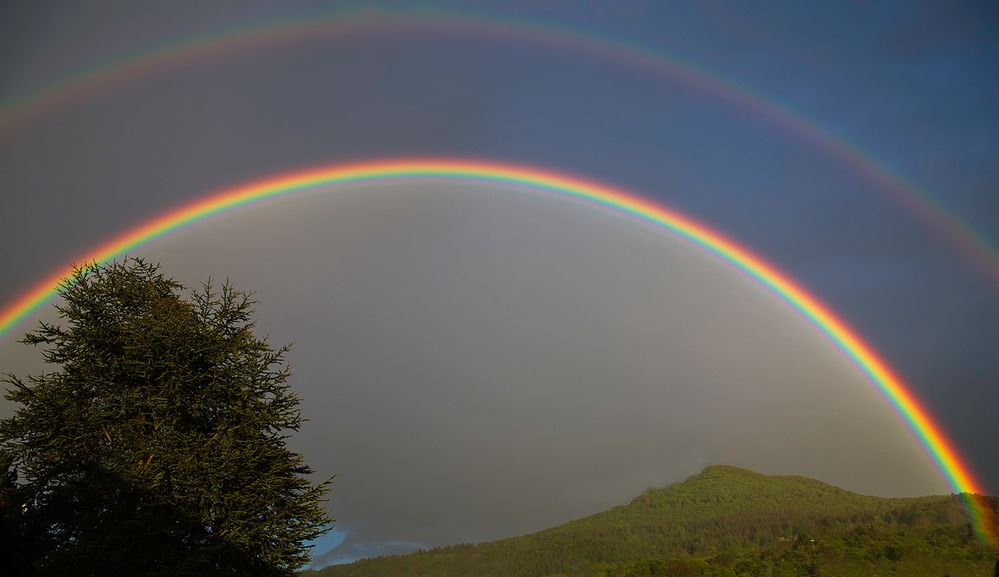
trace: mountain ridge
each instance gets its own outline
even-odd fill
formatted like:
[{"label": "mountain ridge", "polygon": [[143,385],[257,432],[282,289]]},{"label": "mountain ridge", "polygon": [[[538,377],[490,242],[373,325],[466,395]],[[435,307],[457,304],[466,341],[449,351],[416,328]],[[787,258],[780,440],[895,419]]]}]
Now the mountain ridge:
[{"label": "mountain ridge", "polygon": [[[683,481],[660,488],[646,490],[626,504],[527,535],[476,544],[447,546],[400,556],[370,559],[323,569],[316,575],[360,577],[406,576],[509,576],[513,577],[596,576],[607,577],[657,575],[738,577],[762,575],[936,575],[992,577],[995,549],[975,539],[966,511],[959,495],[894,498],[860,495],[815,479],[794,475],[768,475],[728,465],[713,465]],[[994,522],[999,516],[999,500],[993,497],[981,498]]]}]

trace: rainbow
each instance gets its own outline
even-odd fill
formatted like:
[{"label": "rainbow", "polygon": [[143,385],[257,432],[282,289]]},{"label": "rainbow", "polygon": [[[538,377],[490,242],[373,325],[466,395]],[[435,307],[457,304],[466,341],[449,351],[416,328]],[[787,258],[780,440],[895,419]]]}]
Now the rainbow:
[{"label": "rainbow", "polygon": [[[80,257],[80,261],[103,263],[199,221],[234,209],[307,191],[365,182],[386,182],[417,178],[470,181],[514,185],[538,192],[548,192],[602,207],[653,224],[689,244],[704,250],[755,280],[799,313],[832,341],[861,371],[906,423],[933,460],[938,469],[954,492],[962,494],[978,536],[987,543],[995,545],[996,535],[992,520],[977,499],[982,492],[971,471],[927,411],[885,361],[845,322],[788,276],[747,249],[693,219],[634,195],[600,184],[537,169],[491,163],[443,159],[401,159],[315,168],[260,180],[216,193],[149,221],[101,245]],[[0,311],[0,338],[57,294],[60,283],[74,271],[72,267],[59,270]]]},{"label": "rainbow", "polygon": [[174,39],[82,69],[30,92],[0,100],[0,139],[10,134],[15,128],[83,97],[145,75],[195,62],[202,58],[312,38],[351,38],[360,35],[411,30],[476,38],[518,39],[538,45],[572,50],[620,63],[683,83],[767,121],[831,155],[900,204],[948,242],[963,257],[974,262],[993,287],[999,287],[999,251],[986,236],[958,218],[926,190],[906,180],[885,163],[787,106],[722,78],[693,63],[589,32],[580,32],[559,27],[460,13],[423,10],[353,8],[311,13],[287,19],[245,23],[196,36]]}]

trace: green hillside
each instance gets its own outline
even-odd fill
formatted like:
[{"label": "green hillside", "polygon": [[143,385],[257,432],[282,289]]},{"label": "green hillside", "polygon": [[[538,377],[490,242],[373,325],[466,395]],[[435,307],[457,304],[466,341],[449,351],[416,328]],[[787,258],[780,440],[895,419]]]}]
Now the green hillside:
[{"label": "green hillside", "polygon": [[[729,466],[712,466],[683,482],[644,493],[628,504],[530,535],[480,544],[450,546],[408,555],[364,560],[311,573],[325,577],[440,576],[463,577],[507,576],[514,577],[577,576],[637,577],[648,576],[879,576],[992,576],[999,553],[976,540],[960,497],[950,496],[892,499],[858,495],[809,478],[790,476],[769,476]],[[999,499],[988,498],[993,519],[999,518]]]}]

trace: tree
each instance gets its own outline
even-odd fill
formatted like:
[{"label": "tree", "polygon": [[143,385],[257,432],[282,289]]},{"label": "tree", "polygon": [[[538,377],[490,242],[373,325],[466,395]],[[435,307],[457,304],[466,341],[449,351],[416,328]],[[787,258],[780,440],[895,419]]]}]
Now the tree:
[{"label": "tree", "polygon": [[314,473],[300,455],[286,448],[286,439],[303,423],[298,398],[290,389],[285,358],[288,347],[275,348],[253,334],[254,303],[248,293],[208,281],[184,299],[185,288],[140,258],[78,268],[60,287],[61,302],[56,307],[63,326],[43,322],[21,342],[44,346],[43,358],[59,370],[22,379],[8,373],[6,398],[20,405],[13,417],[0,421],[0,456],[11,462],[18,475],[18,507],[5,513],[28,547],[30,557],[41,575],[291,575],[309,559],[306,543],[329,529],[331,520],[321,506],[333,477],[313,485],[306,477]]}]

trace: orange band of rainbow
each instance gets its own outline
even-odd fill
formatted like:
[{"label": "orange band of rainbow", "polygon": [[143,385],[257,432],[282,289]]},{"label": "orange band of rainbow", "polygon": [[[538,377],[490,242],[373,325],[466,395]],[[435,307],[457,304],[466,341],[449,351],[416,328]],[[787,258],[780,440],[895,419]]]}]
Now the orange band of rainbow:
[{"label": "orange band of rainbow", "polygon": [[[596,204],[659,226],[680,238],[715,255],[745,273],[772,292],[805,317],[847,355],[878,389],[904,420],[930,455],[948,483],[956,493],[981,494],[971,472],[942,431],[890,367],[851,328],[789,277],[753,253],[696,221],[647,200],[603,185],[536,169],[490,163],[437,159],[402,159],[327,167],[296,172],[258,181],[214,194],[150,221],[109,241],[81,257],[79,261],[103,263],[204,218],[259,201],[290,195],[296,192],[351,183],[395,180],[422,177],[514,184]],[[47,278],[0,312],[0,337],[10,331],[15,325],[56,295],[60,281],[71,274],[72,268],[64,268]],[[974,496],[964,495],[973,526],[980,537],[988,543],[995,543],[995,530]]]}]

